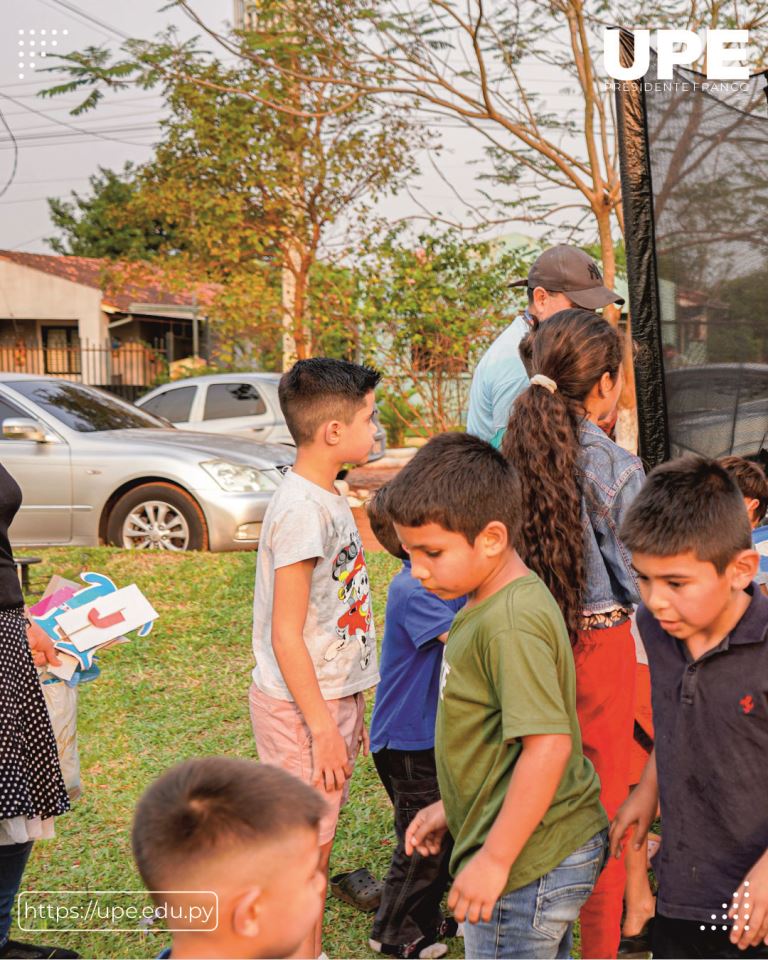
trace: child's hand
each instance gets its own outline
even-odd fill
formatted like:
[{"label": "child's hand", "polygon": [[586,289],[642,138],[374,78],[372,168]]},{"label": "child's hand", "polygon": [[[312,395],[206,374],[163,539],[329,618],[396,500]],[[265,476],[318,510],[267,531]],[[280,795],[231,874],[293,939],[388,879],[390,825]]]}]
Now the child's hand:
[{"label": "child's hand", "polygon": [[313,773],[311,782],[316,788],[331,792],[342,789],[346,780],[351,776],[351,766],[346,743],[335,724],[332,724],[312,732],[311,746],[313,762]]},{"label": "child's hand", "polygon": [[362,729],[358,750],[362,750],[363,756],[366,757],[370,754],[370,741],[369,732],[364,722]]},{"label": "child's hand", "polygon": [[620,807],[610,826],[609,836],[610,844],[610,855],[616,858],[620,858],[622,852],[624,839],[628,830],[634,826],[633,847],[637,850],[641,849],[656,813],[657,803],[656,796],[651,791],[643,790],[640,784],[631,793],[627,799]]},{"label": "child's hand", "polygon": [[467,921],[474,924],[480,920],[490,921],[494,907],[500,896],[509,878],[509,866],[489,855],[485,849],[481,848],[468,864],[458,873],[449,893],[447,905],[458,922]]},{"label": "child's hand", "polygon": [[734,921],[730,936],[730,942],[738,946],[740,950],[759,945],[762,940],[768,945],[768,850],[749,872],[734,895],[729,915]]},{"label": "child's hand", "polygon": [[439,800],[419,811],[408,826],[405,836],[405,845],[406,855],[410,856],[416,851],[423,856],[435,855],[440,852],[443,838],[447,830],[447,824],[443,802]]},{"label": "child's hand", "polygon": [[56,652],[53,642],[46,632],[36,623],[31,618],[27,625],[27,638],[35,666],[43,666],[47,664],[61,666],[61,661]]}]

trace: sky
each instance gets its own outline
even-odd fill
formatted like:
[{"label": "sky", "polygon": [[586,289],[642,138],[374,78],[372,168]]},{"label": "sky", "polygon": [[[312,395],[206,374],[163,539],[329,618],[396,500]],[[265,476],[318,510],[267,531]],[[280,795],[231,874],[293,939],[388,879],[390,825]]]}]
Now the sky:
[{"label": "sky", "polygon": [[[135,89],[109,96],[96,110],[74,118],[68,112],[83,96],[70,95],[44,100],[36,92],[55,83],[60,74],[43,72],[51,63],[50,55],[107,43],[116,48],[125,36],[149,38],[172,22],[187,36],[198,32],[181,12],[162,9],[162,0],[2,0],[3,30],[0,39],[0,192],[0,248],[39,253],[52,252],[44,239],[55,233],[49,219],[46,197],[69,197],[71,191],[88,192],[88,179],[100,166],[120,170],[126,161],[140,163],[149,159],[158,136],[163,101],[155,92]],[[428,156],[419,157],[422,173],[408,191],[387,202],[385,214],[393,219],[426,216],[425,211],[459,223],[467,222],[466,203],[475,204],[481,199],[473,182],[482,153],[482,138],[468,133],[458,121],[442,120],[439,129],[443,144],[438,176]],[[547,94],[551,108],[560,111],[579,105],[575,93],[563,93],[564,80],[544,65],[534,62],[522,72],[528,82]],[[195,10],[207,24],[220,28],[233,17],[232,0],[195,0]],[[535,236],[539,232],[529,224],[494,228],[496,233],[520,232]],[[8,127],[17,141],[18,153],[15,173],[13,145]]]}]

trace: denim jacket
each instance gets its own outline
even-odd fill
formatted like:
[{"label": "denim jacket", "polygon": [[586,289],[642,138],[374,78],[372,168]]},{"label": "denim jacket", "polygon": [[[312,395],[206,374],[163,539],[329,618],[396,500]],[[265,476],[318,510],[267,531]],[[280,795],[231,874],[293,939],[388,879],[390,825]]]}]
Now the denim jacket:
[{"label": "denim jacket", "polygon": [[600,613],[617,606],[628,607],[639,602],[639,594],[629,552],[620,541],[617,532],[630,505],[644,483],[644,471],[640,459],[616,444],[596,425],[585,419],[580,426],[581,453],[578,470],[583,492],[582,503],[582,529],[584,541],[586,582],[583,604],[584,614]]}]

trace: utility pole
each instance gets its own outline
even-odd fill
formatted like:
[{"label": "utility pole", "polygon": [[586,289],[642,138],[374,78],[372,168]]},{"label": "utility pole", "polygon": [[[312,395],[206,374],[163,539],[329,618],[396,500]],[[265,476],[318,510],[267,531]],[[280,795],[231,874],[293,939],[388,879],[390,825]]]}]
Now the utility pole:
[{"label": "utility pole", "polygon": [[195,288],[193,295],[192,331],[193,339],[193,356],[194,360],[197,360],[199,355],[199,335],[198,312],[198,305],[197,292]]}]

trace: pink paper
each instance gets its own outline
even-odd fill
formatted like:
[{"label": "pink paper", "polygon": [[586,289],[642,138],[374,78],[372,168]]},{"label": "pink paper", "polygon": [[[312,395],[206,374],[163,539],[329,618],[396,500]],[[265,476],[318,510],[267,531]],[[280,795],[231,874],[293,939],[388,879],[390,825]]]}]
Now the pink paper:
[{"label": "pink paper", "polygon": [[30,613],[36,616],[43,616],[52,609],[69,600],[79,591],[80,587],[63,587],[49,595],[45,596],[29,608]]}]

